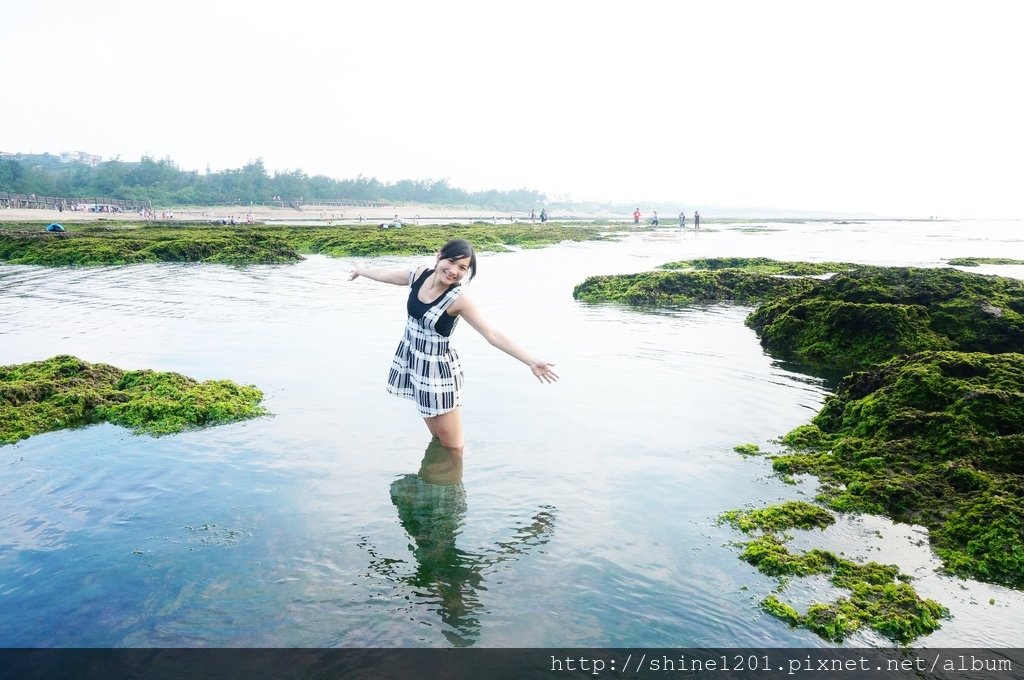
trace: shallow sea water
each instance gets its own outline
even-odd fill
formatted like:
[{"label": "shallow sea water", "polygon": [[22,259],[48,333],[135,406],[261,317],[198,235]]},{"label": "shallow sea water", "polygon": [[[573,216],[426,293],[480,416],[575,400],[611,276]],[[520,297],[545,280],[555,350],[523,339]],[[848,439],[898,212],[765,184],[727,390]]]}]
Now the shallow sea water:
[{"label": "shallow sea water", "polygon": [[[0,646],[151,646],[812,647],[832,644],[761,613],[757,603],[779,585],[738,559],[737,533],[715,522],[722,510],[814,496],[814,479],[789,486],[771,474],[768,462],[734,454],[733,445],[752,442],[772,451],[772,440],[813,417],[831,388],[831,380],[766,354],[743,320],[752,308],[728,305],[647,310],[575,302],[571,288],[589,275],[646,270],[665,262],[703,256],[762,256],[793,260],[839,260],[888,265],[936,266],[954,256],[1005,256],[1024,252],[1020,222],[781,223],[716,225],[697,234],[668,229],[631,235],[616,243],[587,243],[481,256],[479,277],[468,289],[488,319],[529,350],[556,363],[561,382],[540,386],[525,367],[490,347],[464,323],[453,336],[466,367],[466,470],[461,487],[430,486],[416,475],[430,436],[411,404],[387,395],[382,384],[404,323],[404,289],[346,277],[355,260],[312,257],[296,265],[238,267],[172,264],[60,269],[0,265],[0,365],[66,354],[127,369],[146,368],[254,384],[264,390],[269,417],[157,439],[107,425],[49,433],[0,449],[0,610]],[[920,593],[948,605],[955,616],[919,644],[929,646],[1014,646],[1024,637],[1024,593],[939,575],[923,529],[863,516],[845,518],[825,532],[797,532],[796,546],[818,546],[903,567]],[[833,594],[826,581],[796,579],[782,597],[799,604]],[[429,264],[431,258],[371,258],[366,265],[402,267]],[[973,271],[1024,278],[1024,267],[974,267]],[[889,645],[865,632],[848,645]]]}]

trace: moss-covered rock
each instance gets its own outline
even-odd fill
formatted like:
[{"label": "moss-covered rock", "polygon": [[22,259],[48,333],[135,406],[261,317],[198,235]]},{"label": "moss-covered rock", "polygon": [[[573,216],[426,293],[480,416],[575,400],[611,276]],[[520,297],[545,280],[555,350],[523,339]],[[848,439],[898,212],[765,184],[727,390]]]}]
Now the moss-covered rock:
[{"label": "moss-covered rock", "polygon": [[49,266],[123,264],[146,262],[192,262],[242,264],[266,264],[294,262],[303,259],[302,254],[318,253],[334,256],[410,255],[435,253],[450,238],[467,238],[480,251],[504,251],[511,247],[538,247],[567,240],[598,240],[606,237],[607,229],[598,226],[458,225],[406,227],[399,229],[384,229],[368,226],[308,227],[228,226],[195,225],[183,226],[125,224],[97,226],[70,226],[68,232],[60,235],[44,233],[36,229],[0,227],[0,262]]},{"label": "moss-covered rock", "polygon": [[821,275],[855,269],[862,265],[834,262],[785,262],[766,258],[720,257],[671,262],[659,266],[657,271],[620,275],[592,276],[574,288],[574,298],[590,302],[619,302],[629,304],[684,304],[726,302],[755,304],[797,293],[812,291],[815,285],[814,280],[801,277]]},{"label": "moss-covered rock", "polygon": [[771,594],[766,597],[761,603],[761,607],[768,613],[788,623],[794,627],[799,627],[803,618],[792,606],[783,602],[775,595]]},{"label": "moss-covered rock", "polygon": [[985,265],[1024,265],[1024,260],[1012,258],[997,258],[975,257],[960,257],[947,260],[947,264],[955,266],[965,266],[969,267]]},{"label": "moss-covered rock", "polygon": [[795,528],[800,529],[823,528],[836,522],[833,515],[820,506],[804,501],[790,501],[755,510],[732,510],[722,514],[721,519],[745,533],[757,530],[768,532],[781,532]]},{"label": "moss-covered rock", "polygon": [[863,266],[853,263],[831,262],[790,262],[761,257],[718,257],[714,258],[700,258],[663,264],[658,268],[671,270],[686,269],[705,270],[738,269],[745,271],[766,274],[799,276],[822,275],[852,270]]},{"label": "moss-covered rock", "polygon": [[746,322],[757,331],[765,348],[817,363],[850,368],[878,363],[899,355],[928,350],[954,350],[991,353],[1024,351],[1024,282],[1002,277],[982,276],[953,269],[929,269],[864,267],[832,277],[794,294],[769,300],[750,315]]},{"label": "moss-covered rock", "polygon": [[766,575],[783,578],[828,575],[832,584],[850,592],[849,596],[839,598],[833,602],[812,604],[803,615],[776,595],[769,595],[760,603],[763,610],[793,626],[806,628],[829,640],[841,642],[861,628],[867,627],[896,642],[907,644],[938,629],[940,619],[949,617],[949,610],[933,600],[921,598],[909,583],[910,577],[899,572],[899,567],[871,562],[861,564],[840,557],[832,552],[815,549],[802,553],[792,553],[777,536],[767,533],[745,544],[741,557]]},{"label": "moss-covered rock", "polygon": [[288,263],[303,259],[281,234],[256,227],[135,227],[129,228],[91,227],[56,237],[49,234],[0,232],[0,261],[16,264],[30,264],[48,266],[130,264],[150,262]]},{"label": "moss-covered rock", "polygon": [[[774,352],[826,367],[846,370],[882,362],[894,356],[929,350],[953,350],[997,353],[1024,351],[1024,282],[1003,277],[982,276],[949,268],[931,269],[870,267],[848,263],[788,263],[762,258],[713,258],[669,263],[660,271],[590,277],[574,288],[574,298],[590,302],[614,301],[629,304],[690,304],[728,301],[759,305],[746,322],[757,331],[763,345]],[[831,271],[840,272],[826,280],[806,277]]]},{"label": "moss-covered rock", "polygon": [[61,355],[42,361],[0,367],[0,445],[9,444],[39,433],[101,422],[110,422],[141,432],[157,435],[179,432],[191,428],[252,418],[267,413],[260,405],[264,395],[253,386],[241,386],[227,380],[212,380],[201,383],[176,373],[143,370],[126,372],[106,364],[91,364],[71,356]]},{"label": "moss-covered rock", "polygon": [[797,428],[781,440],[790,449],[773,458],[773,467],[782,474],[811,473],[822,478],[820,500],[835,510],[881,513],[898,521],[917,523],[930,528],[930,540],[948,570],[955,574],[1016,587],[1024,587],[1024,353],[991,354],[952,352],[926,352],[896,359],[845,378],[810,424]]},{"label": "moss-covered rock", "polygon": [[814,284],[812,280],[800,278],[787,278],[733,269],[700,271],[655,271],[623,275],[591,276],[574,288],[573,295],[576,299],[589,302],[620,302],[630,304],[683,304],[729,302],[752,304],[810,289]]}]

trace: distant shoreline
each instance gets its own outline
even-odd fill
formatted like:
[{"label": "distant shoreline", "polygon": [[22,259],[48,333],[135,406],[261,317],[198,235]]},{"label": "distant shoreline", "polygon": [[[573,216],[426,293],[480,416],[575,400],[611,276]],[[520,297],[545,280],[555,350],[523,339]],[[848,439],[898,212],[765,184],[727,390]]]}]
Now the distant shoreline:
[{"label": "distant shoreline", "polygon": [[[360,223],[360,217],[367,223],[393,221],[396,215],[404,222],[414,222],[417,218],[431,221],[449,218],[455,220],[477,219],[490,220],[494,218],[508,220],[529,221],[531,213],[520,211],[496,211],[473,207],[457,207],[437,205],[411,205],[375,207],[355,207],[320,209],[311,207],[300,210],[262,205],[244,206],[215,206],[159,209],[155,211],[155,221],[170,219],[191,222],[234,218],[243,224],[251,218],[253,222],[316,221],[334,221],[340,223]],[[132,220],[147,221],[134,212],[107,213],[31,208],[0,209],[0,222],[92,222],[102,220],[128,221]],[[171,213],[174,217],[163,217]]]},{"label": "distant shoreline", "polygon": [[[415,224],[417,220],[434,224],[449,220],[453,222],[478,221],[491,223],[530,222],[530,212],[489,210],[478,206],[458,206],[427,204],[411,204],[373,207],[342,207],[320,209],[308,206],[300,211],[293,208],[263,205],[243,206],[198,206],[157,209],[153,221],[165,222],[169,219],[188,223],[235,219],[237,223],[253,222],[271,224],[299,223],[332,224],[372,224],[393,222],[396,215],[405,224]],[[1019,218],[949,218],[862,216],[824,214],[796,215],[766,213],[759,215],[702,210],[702,222],[827,222],[839,224],[851,224],[877,222],[954,222],[976,219],[995,221],[1019,221]],[[150,221],[133,212],[103,213],[36,208],[0,208],[0,223],[38,222],[85,223],[100,221]],[[632,222],[632,211],[618,213],[613,210],[578,207],[562,208],[546,206],[550,221],[600,220]],[[678,215],[665,211],[660,216],[661,228],[677,225]],[[650,226],[650,212],[643,212],[641,226]],[[692,211],[686,213],[687,227],[692,227]],[[541,224],[537,216],[534,222]]]}]

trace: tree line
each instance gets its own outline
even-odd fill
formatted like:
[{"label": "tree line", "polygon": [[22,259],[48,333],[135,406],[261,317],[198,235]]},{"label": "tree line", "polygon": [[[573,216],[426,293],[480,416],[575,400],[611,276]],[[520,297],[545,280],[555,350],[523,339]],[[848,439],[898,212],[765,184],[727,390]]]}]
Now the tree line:
[{"label": "tree line", "polygon": [[155,206],[268,204],[277,201],[357,200],[378,202],[471,205],[497,210],[529,210],[546,202],[545,194],[530,189],[470,191],[451,186],[446,179],[402,180],[387,183],[360,175],[354,179],[336,179],[320,175],[310,176],[300,170],[268,173],[261,159],[256,159],[237,169],[202,173],[182,170],[169,158],[158,160],[144,155],[138,163],[112,160],[93,166],[80,162],[64,163],[59,157],[49,154],[20,154],[0,158],[0,191],[77,198],[100,196],[148,202]]}]

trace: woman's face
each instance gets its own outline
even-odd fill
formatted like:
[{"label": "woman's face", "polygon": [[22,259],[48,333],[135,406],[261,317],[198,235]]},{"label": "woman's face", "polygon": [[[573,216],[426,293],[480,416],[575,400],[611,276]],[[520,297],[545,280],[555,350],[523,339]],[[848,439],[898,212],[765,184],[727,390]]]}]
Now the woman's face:
[{"label": "woman's face", "polygon": [[438,258],[436,267],[440,280],[448,285],[452,285],[461,282],[470,271],[471,258],[468,256],[458,259],[446,259]]}]

